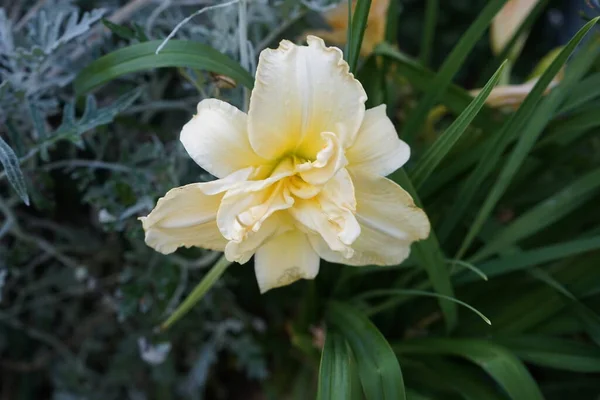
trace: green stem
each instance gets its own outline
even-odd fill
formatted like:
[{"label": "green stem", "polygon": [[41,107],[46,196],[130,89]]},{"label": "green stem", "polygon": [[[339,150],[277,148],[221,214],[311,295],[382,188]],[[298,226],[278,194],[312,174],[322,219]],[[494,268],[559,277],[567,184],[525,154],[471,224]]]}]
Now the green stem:
[{"label": "green stem", "polygon": [[161,330],[165,330],[187,313],[212,287],[225,271],[232,263],[222,256],[188,296],[161,326]]}]

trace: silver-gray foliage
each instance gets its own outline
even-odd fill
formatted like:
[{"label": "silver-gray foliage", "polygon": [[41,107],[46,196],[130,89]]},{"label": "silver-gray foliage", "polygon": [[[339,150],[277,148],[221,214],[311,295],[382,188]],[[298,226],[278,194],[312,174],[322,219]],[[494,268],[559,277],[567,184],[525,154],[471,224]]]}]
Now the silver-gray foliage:
[{"label": "silver-gray foliage", "polygon": [[[154,398],[153,388],[165,387],[175,394],[201,396],[214,370],[225,365],[252,380],[263,380],[268,374],[265,357],[257,340],[264,333],[255,327],[256,317],[239,306],[231,290],[232,277],[225,277],[187,319],[163,335],[153,329],[189,292],[215,259],[215,253],[195,248],[165,258],[146,246],[137,217],[148,213],[158,198],[173,187],[212,178],[188,158],[178,140],[179,129],[189,118],[202,97],[217,97],[242,107],[242,88],[224,88],[209,74],[201,71],[165,69],[129,75],[85,98],[74,98],[71,82],[86,64],[113,50],[148,39],[164,39],[185,16],[218,1],[162,0],[135,1],[117,0],[72,1],[68,0],[0,0],[0,163],[0,262],[2,298],[0,314],[0,359],[4,362],[41,362],[37,376],[43,390],[52,389],[51,399],[91,399]],[[205,12],[186,24],[174,37],[205,43],[238,60],[241,44],[237,14],[238,4]],[[247,15],[250,70],[258,52],[265,46],[276,44],[277,32],[284,21],[301,15],[299,2],[249,0]],[[141,34],[124,38],[110,33],[100,19],[109,17],[118,25]],[[140,353],[139,338],[147,338],[146,348],[157,354]],[[23,382],[37,391],[25,373]],[[126,10],[131,4],[140,6],[133,13]],[[240,286],[255,293],[256,288],[245,284]],[[235,362],[223,362],[222,354]],[[140,380],[130,378],[135,370]],[[230,390],[226,385],[212,389]],[[21,206],[26,199],[32,207]],[[0,388],[5,383],[0,373]],[[172,346],[167,353],[165,342]]]}]

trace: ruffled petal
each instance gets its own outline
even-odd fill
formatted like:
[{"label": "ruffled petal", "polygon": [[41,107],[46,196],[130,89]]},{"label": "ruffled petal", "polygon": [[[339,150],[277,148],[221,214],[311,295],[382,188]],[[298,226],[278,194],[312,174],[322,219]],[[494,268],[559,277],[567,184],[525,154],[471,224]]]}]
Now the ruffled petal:
[{"label": "ruffled petal", "polygon": [[352,171],[360,171],[366,173],[371,173],[385,176],[395,171],[407,162],[410,156],[410,148],[404,141],[400,140],[394,126],[386,113],[386,105],[380,105],[380,106],[367,110],[362,124],[359,130],[356,140],[351,147],[347,149],[346,154],[349,164],[348,168]]},{"label": "ruffled petal", "polygon": [[325,144],[317,154],[315,161],[307,162],[296,167],[299,172],[300,177],[306,182],[311,185],[320,186],[326,183],[342,168],[348,164],[347,160],[340,142],[335,134],[328,132],[323,132],[321,135]]},{"label": "ruffled petal", "polygon": [[216,214],[223,195],[206,195],[201,188],[201,184],[192,184],[170,190],[164,197],[160,199],[152,212],[146,217],[140,218],[145,232],[145,240],[147,245],[164,254],[169,254],[173,252],[179,247],[189,247],[193,246],[222,251],[228,241],[221,234],[216,223]]},{"label": "ruffled petal", "polygon": [[266,161],[256,154],[250,145],[247,132],[247,115],[229,104],[218,99],[207,99],[200,102],[197,107],[197,114],[182,129],[180,139],[191,158],[206,171],[219,178],[226,176],[235,171],[251,166],[259,166]]},{"label": "ruffled petal", "polygon": [[252,257],[259,247],[272,238],[282,234],[294,228],[287,222],[287,218],[281,213],[277,213],[265,220],[258,231],[248,231],[243,240],[235,241],[229,241],[225,247],[225,256],[228,261],[244,264]]},{"label": "ruffled petal", "polygon": [[255,86],[252,92],[248,117],[248,124],[250,143],[257,153],[267,159],[277,159],[288,153],[293,152],[306,159],[313,159],[323,145],[321,132],[332,132],[337,135],[344,148],[353,142],[364,115],[367,96],[361,84],[351,74],[340,50],[333,47],[326,47],[322,39],[310,35],[307,39],[308,46],[298,46],[289,41],[283,40],[277,50],[266,49],[260,55],[256,76]]},{"label": "ruffled petal", "polygon": [[288,232],[275,237],[271,239],[264,244],[256,251],[255,260],[255,272],[261,293],[264,293],[270,289],[283,286],[288,285],[300,279],[314,279],[318,273],[320,260],[308,241],[305,234],[297,230],[292,230]]},{"label": "ruffled petal", "polygon": [[357,202],[356,217],[360,225],[361,233],[357,240],[351,245],[354,251],[353,257],[349,259],[342,258],[317,236],[310,236],[310,241],[320,257],[328,261],[353,265],[398,265],[409,256],[411,242],[424,239],[429,235],[430,227],[429,221],[425,213],[415,205],[411,196],[398,185],[390,180],[376,175],[360,174],[352,174]]},{"label": "ruffled petal", "polygon": [[345,169],[341,169],[335,177],[328,182],[318,196],[308,200],[298,199],[295,205],[288,212],[295,220],[299,228],[309,234],[320,235],[332,251],[341,253],[343,257],[348,258],[353,256],[352,244],[360,234],[360,227],[354,215],[356,204],[352,182],[348,173]]},{"label": "ruffled petal", "polygon": [[195,183],[170,190],[164,197],[159,199],[155,207],[148,216],[139,218],[142,222],[147,245],[164,254],[172,253],[179,247],[189,247],[193,246],[222,251],[225,247],[227,241],[219,231],[216,221],[217,212],[223,197],[224,192],[247,180],[250,175],[255,171],[250,167],[235,172],[222,179],[204,183]]},{"label": "ruffled petal", "polygon": [[291,159],[282,161],[268,179],[249,181],[237,185],[227,192],[222,201],[217,216],[217,222],[222,235],[229,240],[242,241],[252,231],[257,232],[266,219],[277,211],[289,208],[294,205],[294,200],[283,179],[294,174],[294,166]]}]

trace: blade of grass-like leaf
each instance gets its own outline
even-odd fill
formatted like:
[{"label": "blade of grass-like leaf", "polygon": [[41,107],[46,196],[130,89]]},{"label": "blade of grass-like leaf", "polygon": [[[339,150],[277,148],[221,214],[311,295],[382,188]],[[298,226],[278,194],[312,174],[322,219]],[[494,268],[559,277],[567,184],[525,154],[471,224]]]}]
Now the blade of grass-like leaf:
[{"label": "blade of grass-like leaf", "polygon": [[347,0],[347,9],[348,13],[347,22],[346,44],[344,54],[344,59],[349,63],[351,58],[352,58],[351,54],[352,50],[352,23],[353,1],[351,0]]},{"label": "blade of grass-like leaf", "polygon": [[[378,289],[365,292],[354,298],[357,300],[365,300],[373,297],[386,296],[420,296],[433,297],[456,303],[470,310],[476,314],[490,326],[491,322],[488,318],[475,308],[466,303],[455,298],[439,294],[419,290],[407,289]],[[366,315],[370,316],[389,307],[384,308],[380,306],[371,307],[365,311]],[[394,303],[387,302],[383,304],[389,305]]]},{"label": "blade of grass-like leaf", "polygon": [[505,65],[503,64],[481,91],[469,105],[441,136],[430,146],[422,157],[418,161],[411,173],[411,180],[416,189],[419,189],[463,134],[474,118],[478,114],[492,90],[495,86],[500,78]]},{"label": "blade of grass-like leaf", "polygon": [[187,67],[214,72],[228,76],[248,88],[253,88],[254,78],[235,61],[225,55],[210,47],[193,41],[172,40],[163,48],[159,54],[155,54],[157,47],[161,44],[162,40],[157,40],[133,45],[117,50],[102,57],[90,64],[80,72],[74,82],[75,91],[79,95],[85,94],[97,87],[128,73],[167,67]]},{"label": "blade of grass-like leaf", "polygon": [[519,217],[495,235],[477,252],[468,260],[473,263],[480,261],[504,248],[513,244],[538,232],[561,219],[594,197],[600,189],[600,168],[597,168],[576,180],[562,190],[538,204]]},{"label": "blade of grass-like leaf", "polygon": [[504,60],[509,59],[515,45],[519,42],[521,37],[527,32],[528,32],[541,13],[545,8],[549,0],[538,0],[536,5],[531,11],[526,18],[513,35],[502,51],[495,57],[483,68],[483,72],[478,81],[477,86],[481,86],[485,81],[501,64]]},{"label": "blade of grass-like leaf", "polygon": [[427,370],[423,371],[420,368],[418,374],[423,374],[426,381],[442,381],[450,386],[466,400],[506,400],[506,397],[499,391],[497,386],[491,381],[476,366],[454,361],[445,361],[442,357],[428,358],[422,362],[427,364]]},{"label": "blade of grass-like leaf", "polygon": [[377,57],[371,56],[365,60],[357,74],[357,78],[361,83],[367,94],[367,101],[365,105],[367,109],[385,103],[385,70],[386,66],[382,64]]},{"label": "blade of grass-like leaf", "polygon": [[[574,110],[583,105],[587,104],[592,100],[600,97],[600,73],[596,73],[584,79],[574,87],[570,94],[565,101],[559,113],[566,113]],[[590,40],[600,40],[600,38],[595,37]],[[590,55],[590,57],[594,57],[594,55]]]},{"label": "blade of grass-like leaf", "polygon": [[[393,88],[387,86],[387,82],[390,72],[392,63],[389,59],[380,57],[373,54],[372,56],[378,64],[382,65],[379,78],[380,86],[380,90],[383,95],[383,100],[376,104],[386,103],[390,107],[394,105],[397,101]],[[397,43],[397,33],[400,3],[396,1],[392,1],[388,4],[386,19],[385,36],[385,40],[390,43]]]},{"label": "blade of grass-like leaf", "polygon": [[486,274],[478,268],[471,264],[462,260],[447,260],[448,264],[449,262],[453,267],[456,266],[462,266],[462,267],[470,270],[478,276],[485,281],[488,281],[488,278]]},{"label": "blade of grass-like leaf", "polygon": [[0,137],[0,162],[3,166],[7,177],[12,186],[23,202],[27,205],[29,205],[29,198],[23,174],[21,170],[19,161],[16,155],[10,146]]},{"label": "blade of grass-like leaf", "polygon": [[[591,251],[600,249],[600,236],[593,236],[591,237],[583,238],[530,250],[486,262],[479,265],[479,269],[489,277],[494,277],[544,264],[550,262]],[[455,281],[456,284],[462,284],[472,282],[478,279],[470,274],[461,274]]]},{"label": "blade of grass-like leaf", "polygon": [[438,0],[427,0],[425,7],[425,19],[424,30],[421,43],[420,54],[420,58],[421,64],[425,66],[429,64],[431,57],[437,22],[439,6]]},{"label": "blade of grass-like leaf", "polygon": [[581,304],[576,303],[574,309],[576,314],[578,318],[586,328],[587,333],[597,346],[600,346],[600,316],[594,312],[589,308]]},{"label": "blade of grass-like leaf", "polygon": [[350,67],[350,72],[354,73],[357,66],[366,26],[371,4],[371,0],[357,0],[352,17],[351,32],[350,37],[350,41],[348,42],[349,56],[348,62]]},{"label": "blade of grass-like leaf", "polygon": [[[417,61],[402,53],[387,43],[380,43],[375,50],[375,54],[380,55],[395,63],[398,73],[406,77],[409,83],[421,91],[427,91],[430,87],[431,83],[435,77],[435,73],[419,64]],[[457,85],[450,83],[446,91],[442,92],[440,100],[445,106],[455,114],[458,115],[472,102],[473,98],[466,90]],[[489,107],[484,106],[479,114],[475,118],[474,123],[481,128],[488,130],[494,130],[498,128],[499,124],[499,119]]]},{"label": "blade of grass-like leaf", "polygon": [[212,287],[220,277],[231,264],[224,256],[222,256],[194,289],[161,326],[161,330],[165,330],[187,313]]},{"label": "blade of grass-like leaf", "polygon": [[327,320],[347,341],[354,356],[365,396],[367,400],[405,400],[406,397],[401,369],[396,357],[385,338],[367,317],[351,306],[338,302],[331,302],[328,308]]},{"label": "blade of grass-like leaf", "polygon": [[567,289],[558,281],[544,271],[538,269],[530,271],[530,275],[552,288],[572,302],[573,310],[584,325],[590,336],[596,343],[600,345],[600,316],[579,301],[579,299]]},{"label": "blade of grass-like leaf", "polygon": [[[460,259],[470,246],[486,220],[490,215],[534,145],[543,130],[560,105],[561,99],[565,96],[564,89],[573,85],[581,77],[571,72],[562,83],[562,90],[555,92],[548,96],[536,111],[519,138],[515,147],[495,183],[486,198],[467,234],[459,250],[456,258]],[[596,18],[585,25],[569,42],[541,77],[540,82],[545,78],[549,81],[539,89],[543,90],[550,82],[586,34],[597,22],[600,18]],[[515,122],[513,129],[518,130],[526,121]],[[579,73],[584,74],[589,64],[585,63],[585,68]],[[506,125],[510,126],[513,119]],[[582,52],[587,57],[587,52]],[[531,95],[535,92],[535,87]]]},{"label": "blade of grass-like leaf", "polygon": [[310,397],[314,395],[314,390],[313,386],[314,382],[314,369],[312,365],[306,364],[294,373],[293,381],[290,385],[289,394],[288,400],[305,400]]},{"label": "blade of grass-like leaf", "polygon": [[365,399],[361,381],[355,356],[353,355],[351,349],[349,352],[350,357],[350,361],[349,365],[351,386],[350,390],[351,392],[351,400],[363,400]]},{"label": "blade of grass-like leaf", "polygon": [[445,91],[475,45],[482,36],[493,18],[507,0],[490,0],[486,6],[478,17],[461,38],[450,54],[444,62],[435,78],[430,84],[429,88],[415,109],[410,114],[404,126],[400,136],[407,142],[412,143],[425,121],[430,110],[441,97],[441,94]]},{"label": "blade of grass-like leaf", "polygon": [[424,199],[433,195],[439,190],[445,186],[457,181],[456,180],[458,176],[467,172],[477,164],[480,159],[483,150],[485,150],[490,138],[486,138],[484,141],[479,143],[472,147],[470,151],[461,153],[460,156],[445,164],[432,175],[429,178],[420,189],[420,194]]},{"label": "blade of grass-like leaf", "polygon": [[318,390],[317,399],[320,400],[351,400],[351,383],[350,358],[349,349],[345,339],[335,332],[329,331],[326,336],[324,347],[322,352],[319,373]]},{"label": "blade of grass-like leaf", "polygon": [[[445,264],[445,257],[438,242],[434,231],[431,231],[427,239],[417,242],[412,245],[412,249],[421,267],[425,269],[432,286],[437,293],[450,297],[454,297],[454,293],[450,279],[450,275],[448,269]],[[404,169],[399,169],[389,177],[402,186],[407,192],[411,194],[416,205],[423,208],[422,204],[415,189],[412,184]],[[455,304],[446,302],[440,300],[439,304],[446,320],[447,325],[449,329],[453,328],[457,321],[457,312]]]},{"label": "blade of grass-like leaf", "polygon": [[[498,302],[496,297],[487,295],[485,290],[477,289],[478,285],[472,285],[465,289],[466,296],[474,291],[478,292],[478,304],[485,308],[494,322],[494,334],[515,335],[520,335],[533,330],[538,326],[545,323],[550,319],[558,317],[563,310],[575,311],[572,301],[548,285],[521,274],[512,277],[507,277],[501,280],[492,280],[489,285],[491,293],[504,293],[503,302]],[[552,264],[547,269],[552,271],[561,284],[570,289],[574,294],[581,296],[586,293],[600,281],[600,269],[596,268],[600,260],[600,253],[595,252],[588,255],[568,258]],[[472,335],[483,334],[489,334],[489,330],[483,331],[476,319],[465,319],[460,328],[460,333]]]},{"label": "blade of grass-like leaf", "polygon": [[592,109],[584,110],[576,113],[564,119],[552,124],[547,135],[536,144],[536,149],[538,149],[548,145],[555,144],[562,146],[566,146],[570,144],[581,136],[585,134],[588,130],[596,128],[600,126],[600,115],[597,110],[597,106]]},{"label": "blade of grass-like leaf", "polygon": [[[536,139],[554,113],[569,87],[579,80],[583,74],[594,60],[589,58],[584,49],[578,57],[577,63],[573,63],[562,83],[552,91],[544,103],[544,108],[539,108],[534,119],[532,116],[547,87],[578,44],[598,20],[597,17],[584,26],[565,47],[543,74],[516,113],[505,123],[500,131],[496,133],[494,139],[489,141],[476,167],[465,183],[461,187],[455,198],[454,204],[448,213],[438,233],[440,238],[443,242],[455,228],[457,224],[464,216],[485,178],[491,173],[498,162],[507,146],[514,137],[521,133],[520,144],[513,151],[511,157],[512,161],[507,162],[505,170],[497,181],[496,188],[488,194],[488,199],[480,211],[480,216],[472,226],[461,247],[459,254],[463,253],[480,228],[483,222],[483,218],[488,212],[487,208],[495,203],[497,196],[502,193],[514,173],[513,169],[522,163],[523,153],[529,149],[531,141]],[[529,123],[527,129],[523,130],[524,126]],[[586,50],[591,47],[586,46]]]},{"label": "blade of grass-like leaf", "polygon": [[397,35],[399,7],[399,1],[390,1],[388,7],[386,16],[387,16],[386,24],[385,37],[386,42],[391,43],[395,43],[397,40]]},{"label": "blade of grass-like leaf", "polygon": [[399,354],[446,354],[465,358],[478,365],[486,371],[506,392],[512,400],[543,400],[543,397],[536,383],[520,360],[504,348],[488,341],[472,339],[428,339],[407,340],[391,347]]},{"label": "blade of grass-like leaf", "polygon": [[594,346],[575,341],[558,338],[539,336],[523,336],[525,337],[505,338],[495,338],[494,341],[507,348],[524,361],[535,365],[574,372],[589,373],[596,373],[600,372],[600,349]]}]

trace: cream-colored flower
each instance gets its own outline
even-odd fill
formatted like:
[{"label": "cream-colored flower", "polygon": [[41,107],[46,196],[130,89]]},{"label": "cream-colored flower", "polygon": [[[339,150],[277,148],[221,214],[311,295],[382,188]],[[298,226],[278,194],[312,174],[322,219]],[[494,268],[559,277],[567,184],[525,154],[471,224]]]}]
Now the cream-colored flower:
[{"label": "cream-colored flower", "polygon": [[394,182],[384,177],[403,165],[410,156],[408,146],[398,136],[382,105],[365,111],[366,94],[361,85],[353,76],[339,49],[326,46],[320,38],[308,36],[308,46],[298,46],[283,40],[277,50],[266,49],[261,53],[248,115],[217,99],[202,100],[196,114],[183,128],[180,139],[188,153],[202,168],[220,179],[211,182],[190,184],[170,191],[158,201],[156,208],[142,220],[147,244],[165,255],[182,246],[196,246],[223,251],[228,260],[245,263],[255,254],[255,270],[261,292],[291,283],[301,278],[312,279],[318,274],[320,256],[328,261],[356,265],[391,265],[400,263],[408,256],[411,242],[428,237],[430,226],[425,213],[415,206],[410,195]]},{"label": "cream-colored flower", "polygon": [[[495,54],[499,54],[504,48],[528,16],[539,1],[540,0],[509,0],[494,18],[491,25],[491,43],[492,49]],[[521,37],[514,50],[516,54],[520,53],[525,37]]]},{"label": "cream-colored flower", "polygon": [[[367,21],[367,23],[360,51],[361,56],[367,56],[372,53],[374,49],[377,45],[385,40],[385,32],[387,20],[387,12],[390,0],[372,0]],[[339,5],[323,14],[323,15],[331,30],[319,30],[311,31],[310,34],[316,35],[333,44],[344,44],[347,42],[348,22],[348,1],[342,0]],[[356,4],[356,0],[353,0],[353,11]]]},{"label": "cream-colored flower", "polygon": [[[522,84],[506,85],[498,86],[492,89],[485,103],[494,108],[508,107],[514,109],[518,109],[518,108],[529,94],[537,82],[539,78],[536,78]],[[544,93],[544,94],[548,94],[554,87],[560,83],[560,78],[555,78],[550,84]],[[469,92],[474,98],[480,93],[481,89],[476,89]]]},{"label": "cream-colored flower", "polygon": [[[538,81],[540,77],[551,64],[563,48],[559,47],[551,51],[538,63],[530,77],[525,83],[519,84],[514,84],[502,85],[494,87],[486,100],[486,104],[495,108],[511,108],[516,110],[523,102]],[[565,70],[564,66],[549,84],[544,93],[545,96],[564,79]],[[480,93],[482,89],[476,89],[469,92],[474,97]]]}]

